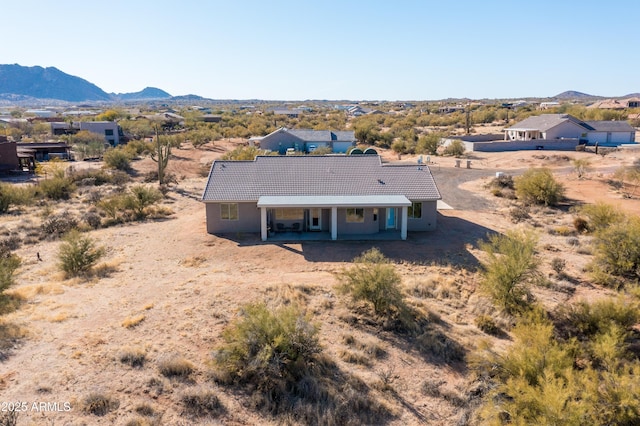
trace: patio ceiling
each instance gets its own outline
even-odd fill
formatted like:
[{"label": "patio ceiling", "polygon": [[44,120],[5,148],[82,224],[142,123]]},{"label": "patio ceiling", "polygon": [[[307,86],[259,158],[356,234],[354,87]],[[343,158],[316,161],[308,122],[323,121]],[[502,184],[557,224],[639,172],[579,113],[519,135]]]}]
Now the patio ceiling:
[{"label": "patio ceiling", "polygon": [[262,208],[323,208],[338,207],[347,208],[370,207],[396,207],[411,206],[412,203],[403,195],[369,195],[363,196],[358,196],[263,196],[258,199],[257,207]]}]

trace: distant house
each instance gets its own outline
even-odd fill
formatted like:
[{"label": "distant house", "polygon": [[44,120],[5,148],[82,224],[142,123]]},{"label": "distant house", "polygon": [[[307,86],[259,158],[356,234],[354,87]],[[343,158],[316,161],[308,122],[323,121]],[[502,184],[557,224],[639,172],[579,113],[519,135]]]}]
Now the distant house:
[{"label": "distant house", "polygon": [[122,131],[116,122],[110,121],[83,121],[74,123],[62,122],[54,122],[50,123],[51,129],[51,133],[54,135],[74,134],[82,130],[91,132],[103,136],[106,142],[113,146],[119,145],[121,141]]},{"label": "distant house", "polygon": [[[63,142],[28,143],[19,143],[16,144],[18,156],[25,159],[30,158],[36,161],[47,161],[54,158],[65,159],[70,159],[70,146]],[[23,160],[28,163],[28,160]]]},{"label": "distant house", "polygon": [[530,117],[506,129],[504,139],[508,141],[525,141],[540,140],[552,143],[549,147],[553,147],[553,140],[576,139],[576,144],[580,143],[616,145],[635,142],[635,129],[625,121],[582,121],[568,114],[541,114],[543,115]]},{"label": "distant house", "polygon": [[598,101],[588,106],[587,108],[607,109],[620,110],[631,108],[636,108],[640,107],[640,98],[636,97],[625,99],[609,99]]},{"label": "distant house", "polygon": [[272,111],[274,115],[281,115],[285,116],[289,118],[298,118],[300,114],[300,110],[280,109],[273,109]]},{"label": "distant house", "polygon": [[356,139],[353,131],[336,131],[322,130],[300,129],[290,129],[282,127],[271,133],[261,138],[259,141],[260,148],[277,152],[283,155],[290,149],[303,152],[309,152],[322,147],[329,147],[333,153],[345,153],[356,144]]},{"label": "distant house", "polygon": [[441,197],[429,168],[419,165],[383,165],[378,155],[356,156],[259,156],[253,161],[214,161],[202,198],[206,208],[207,232],[214,234],[237,233],[259,233],[263,241],[283,236],[296,239],[364,239],[380,237],[407,239],[407,231],[428,231],[436,228],[437,202]]}]

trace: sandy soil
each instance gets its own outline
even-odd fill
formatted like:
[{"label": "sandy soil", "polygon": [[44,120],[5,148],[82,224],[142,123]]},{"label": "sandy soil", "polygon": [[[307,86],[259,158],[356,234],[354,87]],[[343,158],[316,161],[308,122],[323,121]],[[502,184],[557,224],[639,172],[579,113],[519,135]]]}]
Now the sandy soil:
[{"label": "sandy soil", "polygon": [[[226,324],[237,315],[238,307],[250,301],[294,299],[306,306],[320,326],[323,347],[342,369],[370,384],[375,397],[386,402],[395,417],[390,424],[454,424],[462,414],[454,399],[443,394],[463,396],[468,378],[464,365],[438,363],[413,351],[406,351],[404,345],[372,327],[354,326],[343,319],[350,316],[349,306],[334,292],[335,274],[372,244],[363,242],[341,242],[286,244],[263,244],[253,235],[237,235],[227,239],[206,234],[204,207],[198,200],[207,180],[199,174],[200,167],[234,146],[237,141],[221,141],[209,149],[177,149],[170,168],[180,181],[164,203],[175,213],[167,219],[112,227],[90,232],[107,250],[101,278],[65,280],[56,266],[57,241],[43,241],[35,245],[24,245],[16,252],[23,260],[13,292],[26,298],[19,310],[4,316],[7,323],[22,327],[27,336],[17,341],[0,365],[0,402],[25,401],[30,409],[19,415],[19,424],[124,424],[137,416],[134,410],[144,403],[153,407],[164,424],[267,424],[273,422],[245,408],[242,397],[217,386],[209,379],[207,364]],[[442,210],[437,232],[413,235],[405,242],[386,242],[375,244],[396,263],[408,292],[421,286],[430,286],[444,295],[436,298],[416,298],[412,301],[441,318],[449,337],[471,350],[483,335],[473,324],[473,318],[486,307],[475,293],[478,251],[474,244],[489,231],[504,231],[514,226],[507,218],[508,201],[491,196],[484,186],[496,171],[520,173],[530,166],[553,166],[573,203],[607,201],[636,214],[640,212],[640,200],[623,198],[605,182],[618,166],[632,163],[635,153],[621,151],[605,157],[587,153],[550,152],[546,151],[472,155],[472,169],[487,174],[470,176],[467,169],[454,167],[455,159],[438,157],[432,167],[445,201],[448,187],[470,192],[487,201],[487,208]],[[227,411],[219,420],[187,420],[180,398],[186,391],[205,386],[217,391]],[[341,342],[346,334],[377,342],[388,354],[368,367],[341,361],[339,353],[346,348]],[[582,268],[588,260],[563,238],[541,231],[544,262],[557,255],[568,259],[568,273],[582,283]],[[195,365],[196,372],[189,381],[168,380],[158,373],[158,363],[172,356],[183,356]],[[83,398],[94,392],[110,395],[118,401],[118,408],[101,417],[82,412]],[[537,295],[551,306],[577,298],[606,293],[589,285],[578,285],[574,295],[542,288]],[[145,351],[147,361],[142,368],[130,368],[119,361],[119,354],[132,348]],[[535,216],[543,230],[570,224],[570,218],[542,211]],[[589,157],[594,169],[582,180],[574,175],[569,158]],[[0,225],[11,227],[28,217],[38,224],[38,213],[23,212],[16,216],[1,216]],[[373,387],[384,372],[392,372],[394,397]],[[69,410],[39,412],[31,408],[34,402],[68,403]],[[422,390],[424,382],[438,383],[441,397],[425,394]],[[140,175],[155,166],[148,158],[134,164]],[[127,329],[122,322],[143,317],[139,324]],[[393,153],[384,153],[386,160],[398,161]],[[413,162],[417,157],[403,157],[400,161]]]}]

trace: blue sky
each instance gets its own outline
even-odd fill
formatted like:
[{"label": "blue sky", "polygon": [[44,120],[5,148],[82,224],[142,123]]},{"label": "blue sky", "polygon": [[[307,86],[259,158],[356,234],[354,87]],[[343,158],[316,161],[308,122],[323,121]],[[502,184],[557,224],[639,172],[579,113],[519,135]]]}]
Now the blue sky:
[{"label": "blue sky", "polygon": [[13,0],[1,7],[3,40],[0,46],[0,63],[51,66],[89,81],[108,92],[136,92],[147,86],[159,87],[173,95],[195,94],[216,99],[304,100],[308,99],[355,100],[433,100],[451,97],[488,98],[550,97],[568,89],[604,96],[620,96],[640,91],[640,2],[636,0],[584,1],[564,0],[515,0],[369,1],[191,0],[116,0],[99,2],[88,0]]}]

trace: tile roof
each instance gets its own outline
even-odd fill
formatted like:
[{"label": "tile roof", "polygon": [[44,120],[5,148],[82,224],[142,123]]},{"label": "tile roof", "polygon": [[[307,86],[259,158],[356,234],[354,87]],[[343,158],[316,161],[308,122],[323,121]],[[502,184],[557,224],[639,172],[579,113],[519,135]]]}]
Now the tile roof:
[{"label": "tile roof", "polygon": [[591,126],[568,114],[541,114],[543,115],[529,117],[522,121],[505,130],[531,130],[546,131],[555,127],[562,123],[569,121],[586,129],[587,130],[594,130]]},{"label": "tile roof", "polygon": [[625,121],[587,121],[586,123],[595,129],[595,131],[610,132],[633,132],[634,128]]},{"label": "tile roof", "polygon": [[383,165],[378,155],[364,155],[362,156],[259,156],[253,161],[215,161],[212,166],[202,200],[206,201],[256,201],[262,196],[358,196],[381,195],[403,195],[412,200],[437,200],[441,197],[430,170],[425,165]]}]

